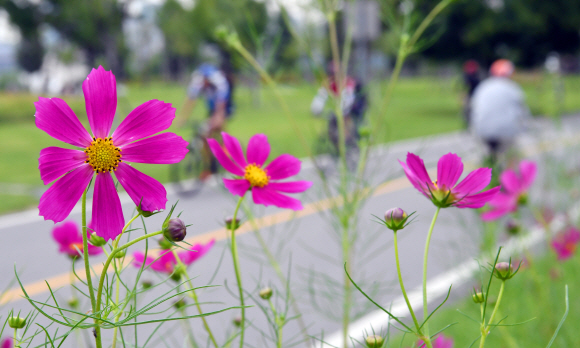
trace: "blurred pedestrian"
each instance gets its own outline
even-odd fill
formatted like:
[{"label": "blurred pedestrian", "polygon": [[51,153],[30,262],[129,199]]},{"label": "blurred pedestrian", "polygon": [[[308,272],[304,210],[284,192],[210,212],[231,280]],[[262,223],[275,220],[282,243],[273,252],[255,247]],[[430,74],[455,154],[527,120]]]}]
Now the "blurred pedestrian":
[{"label": "blurred pedestrian", "polygon": [[463,65],[463,80],[467,90],[464,100],[463,110],[464,122],[467,129],[470,125],[471,101],[472,96],[476,88],[481,81],[480,67],[477,61],[471,59],[466,61]]},{"label": "blurred pedestrian", "polygon": [[471,127],[474,134],[480,137],[488,146],[491,162],[496,163],[500,153],[508,148],[516,135],[524,130],[525,123],[529,117],[530,113],[525,101],[524,93],[518,84],[511,79],[515,69],[513,63],[505,59],[501,59],[494,62],[490,68],[490,77],[481,82],[475,89],[471,101]]}]

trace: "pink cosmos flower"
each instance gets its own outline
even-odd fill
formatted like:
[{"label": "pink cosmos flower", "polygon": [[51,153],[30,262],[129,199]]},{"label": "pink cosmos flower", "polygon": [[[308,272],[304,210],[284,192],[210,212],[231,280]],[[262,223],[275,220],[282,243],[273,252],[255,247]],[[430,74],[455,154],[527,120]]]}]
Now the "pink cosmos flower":
[{"label": "pink cosmos flower", "polygon": [[82,85],[88,118],[92,134],[86,131],[73,111],[61,98],[41,98],[35,104],[36,126],[51,136],[68,144],[81,148],[81,150],[51,147],[41,150],[39,160],[41,178],[45,185],[57,180],[41,197],[39,207],[40,216],[55,222],[63,221],[67,217],[95,174],[92,219],[97,234],[106,240],[113,239],[120,233],[124,225],[124,219],[112,172],[136,205],[140,205],[142,210],[151,212],[164,209],[167,201],[165,188],[156,180],[140,172],[124,162],[163,164],[176,163],[183,159],[188,150],[186,141],[173,133],[155,134],[167,129],[175,118],[175,110],[170,104],[157,100],[151,100],[137,107],[125,118],[111,135],[111,129],[117,105],[116,80],[112,73],[100,67],[92,70]]},{"label": "pink cosmos flower", "polygon": [[500,176],[500,180],[503,190],[498,194],[489,203],[492,209],[480,215],[484,221],[490,221],[498,219],[505,215],[516,211],[519,204],[523,204],[527,199],[527,192],[534,181],[537,173],[537,166],[535,162],[531,161],[522,161],[519,165],[519,174],[510,169],[504,171]]},{"label": "pink cosmos flower", "polygon": [[0,348],[12,348],[13,346],[13,342],[12,338],[5,338],[0,345]]},{"label": "pink cosmos flower", "polygon": [[480,168],[475,170],[470,173],[458,184],[457,183],[463,171],[463,164],[460,157],[452,153],[446,154],[439,159],[437,169],[437,179],[434,183],[430,178],[425,167],[423,160],[418,156],[408,152],[406,162],[398,161],[402,166],[407,177],[414,187],[433,202],[437,206],[442,208],[453,206],[460,208],[481,208],[496,195],[500,188],[499,186],[483,192],[477,193],[483,189],[490,183],[491,177],[491,168]]},{"label": "pink cosmos flower", "polygon": [[[447,338],[442,335],[438,335],[432,342],[432,344],[433,348],[453,348],[453,346],[454,342],[452,338]],[[418,343],[418,348],[422,348],[426,347],[425,343],[421,340],[419,340]]]},{"label": "pink cosmos flower", "polygon": [[[80,255],[77,249],[82,252],[83,250],[83,241],[81,231],[78,225],[73,221],[69,220],[55,226],[52,232],[53,238],[59,245],[59,252],[64,253],[72,257]],[[102,248],[88,244],[88,255],[97,255],[102,253]],[[93,231],[92,228],[92,224],[89,223],[87,230],[87,235],[90,239],[90,235]]]},{"label": "pink cosmos flower", "polygon": [[577,248],[580,241],[580,231],[573,227],[569,227],[567,230],[559,234],[553,239],[551,244],[553,248],[557,255],[558,260],[565,260],[571,258],[575,253]]},{"label": "pink cosmos flower", "polygon": [[[143,252],[135,252],[134,255],[133,266],[140,268],[144,261],[146,266],[150,266],[151,269],[158,272],[170,274],[173,273],[175,265],[178,263],[172,251],[167,250],[162,250],[162,254],[158,258],[153,256],[147,256],[146,260]],[[206,244],[196,244],[189,250],[184,250],[180,249],[177,253],[181,261],[187,266],[191,264],[203,256],[213,247],[215,240],[212,240]]]},{"label": "pink cosmos flower", "polygon": [[239,141],[234,137],[222,131],[222,136],[227,154],[215,139],[208,139],[208,143],[212,152],[223,167],[231,173],[240,178],[234,179],[223,179],[224,185],[233,195],[242,196],[251,189],[254,203],[267,206],[272,205],[282,208],[286,208],[299,211],[303,208],[300,201],[279,193],[279,192],[292,193],[302,192],[311,187],[312,182],[304,181],[277,182],[299,173],[301,166],[300,160],[288,154],[284,154],[276,158],[265,167],[263,167],[270,152],[270,146],[265,134],[256,134],[249,141],[245,158]]}]

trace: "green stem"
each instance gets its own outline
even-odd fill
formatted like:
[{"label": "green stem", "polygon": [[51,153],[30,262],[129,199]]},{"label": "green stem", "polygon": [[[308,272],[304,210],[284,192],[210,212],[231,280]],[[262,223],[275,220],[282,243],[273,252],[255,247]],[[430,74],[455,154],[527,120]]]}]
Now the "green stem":
[{"label": "green stem", "polygon": [[[120,285],[118,269],[116,266],[116,262],[114,259],[114,263],[116,270],[116,274],[117,278],[116,283],[116,295],[115,304],[117,307],[118,311],[119,303],[120,289]],[[116,348],[118,329],[118,327],[114,327],[113,335],[112,348]],[[120,319],[122,312],[123,311],[119,311],[119,312],[115,318],[115,322],[116,322]]]},{"label": "green stem", "polygon": [[281,319],[278,315],[276,310],[271,300],[272,299],[268,299],[269,304],[274,316],[274,321],[276,325],[277,339],[277,348],[281,348],[282,346],[282,335],[283,331],[282,329],[284,324],[281,320]]},{"label": "green stem", "polygon": [[497,312],[503,295],[505,284],[505,280],[502,280],[497,300],[490,318],[487,325],[483,325],[481,330],[481,334],[482,334],[480,343],[479,347],[482,348],[484,347],[485,341],[489,333],[490,327],[492,324]]},{"label": "green stem", "polygon": [[[188,338],[192,347],[192,348],[196,348],[198,347],[197,343],[194,338],[187,320],[181,320],[182,323],[186,332]],[[187,316],[187,312],[186,312],[185,308],[180,308],[179,310],[182,316],[185,317]]]},{"label": "green stem", "polygon": [[[96,310],[93,314],[100,312],[100,308],[102,303],[102,293],[104,285],[105,277],[107,273],[107,270],[111,262],[114,258],[117,253],[129,247],[130,246],[148,238],[154,237],[163,233],[163,231],[159,231],[152,233],[141,236],[116,249],[113,249],[111,253],[108,257],[104,264],[101,274],[97,291],[96,306]],[[98,324],[96,328],[99,328]]]},{"label": "green stem", "polygon": [[239,264],[239,257],[238,253],[236,240],[235,236],[235,232],[237,228],[237,214],[245,195],[240,197],[233,214],[231,228],[231,250],[234,266],[239,293],[240,299],[241,312],[240,335],[240,348],[244,348],[245,319],[245,307],[243,290],[241,274]]},{"label": "green stem", "polygon": [[[190,278],[188,274],[187,269],[179,257],[175,248],[171,250],[176,260],[177,264],[181,266],[182,268],[188,284],[192,299],[194,300],[197,309],[200,315],[203,315],[201,307],[199,303],[198,298]],[[205,329],[208,334],[210,339],[215,347],[220,348],[207,322],[206,318],[203,316],[201,318]]]},{"label": "green stem", "polygon": [[14,347],[16,348],[20,348],[20,344],[17,338],[17,328],[14,328]]},{"label": "green stem", "polygon": [[[89,262],[88,245],[87,231],[86,212],[86,197],[88,186],[83,193],[81,200],[82,222],[83,253],[84,264],[85,268],[87,284],[88,286],[92,309],[93,314],[97,312],[94,290],[92,283],[92,279],[91,270]],[[97,319],[94,319],[96,324],[94,333],[97,348],[102,348],[101,331]]]},{"label": "green stem", "polygon": [[394,231],[394,245],[395,257],[396,261],[397,273],[401,289],[403,295],[411,315],[414,323],[417,329],[417,334],[422,336],[421,329],[408,297],[405,289],[402,277],[400,266],[400,262],[398,252],[397,231]]},{"label": "green stem", "polygon": [[441,207],[437,207],[436,211],[433,217],[428,233],[426,241],[424,253],[423,270],[423,320],[425,321],[423,325],[424,329],[425,343],[428,348],[433,348],[430,340],[428,322],[426,321],[428,316],[427,286],[427,276],[428,256],[429,248],[433,230]]}]

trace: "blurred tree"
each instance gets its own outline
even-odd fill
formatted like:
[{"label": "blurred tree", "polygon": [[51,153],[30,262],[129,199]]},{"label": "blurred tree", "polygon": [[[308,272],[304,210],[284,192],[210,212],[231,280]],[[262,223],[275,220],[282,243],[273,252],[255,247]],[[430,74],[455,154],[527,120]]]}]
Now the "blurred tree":
[{"label": "blurred tree", "polygon": [[190,68],[193,63],[200,58],[199,53],[200,44],[205,43],[217,44],[221,51],[222,59],[229,59],[228,48],[214,38],[214,34],[217,27],[223,25],[237,31],[242,42],[249,50],[255,50],[259,43],[268,23],[268,16],[265,3],[253,0],[197,0],[193,9],[185,9],[175,0],[167,0],[161,9],[159,15],[159,24],[165,36],[167,47],[167,54],[170,71],[173,77],[179,78],[186,68]]},{"label": "blurred tree", "polygon": [[8,12],[12,23],[18,26],[23,38],[19,52],[19,64],[28,71],[34,71],[41,67],[42,59],[42,47],[39,38],[39,29],[41,24],[45,23],[50,25],[63,37],[84,50],[86,54],[88,64],[93,67],[98,59],[102,58],[108,68],[112,70],[119,77],[125,76],[124,59],[127,54],[123,38],[122,23],[125,16],[124,5],[115,0],[46,0],[42,1],[12,0],[0,0],[0,6]]},{"label": "blurred tree", "polygon": [[19,44],[17,54],[17,62],[26,72],[33,72],[37,70],[42,66],[44,51],[40,41],[38,29],[41,23],[41,17],[34,5],[26,3],[18,3],[8,0],[0,0],[0,8],[4,8],[10,16],[11,22],[19,28],[22,40]]},{"label": "blurred tree", "polygon": [[[444,60],[461,60],[474,58],[488,64],[495,59],[502,57],[511,59],[517,64],[529,67],[543,63],[548,53],[555,51],[561,53],[577,53],[580,49],[580,0],[470,0],[456,3],[442,14],[428,32],[436,37],[425,49],[422,54],[427,57]],[[418,0],[416,5],[420,12],[426,13],[439,1],[435,0]]]}]

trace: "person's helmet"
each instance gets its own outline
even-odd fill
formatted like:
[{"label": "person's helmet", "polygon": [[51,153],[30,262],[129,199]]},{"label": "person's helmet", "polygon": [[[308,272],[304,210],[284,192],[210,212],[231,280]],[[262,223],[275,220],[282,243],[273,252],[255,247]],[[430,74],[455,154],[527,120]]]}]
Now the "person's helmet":
[{"label": "person's helmet", "polygon": [[492,76],[501,77],[511,77],[515,69],[515,68],[512,62],[506,59],[500,59],[496,61],[491,65],[490,69],[490,73]]},{"label": "person's helmet", "polygon": [[200,65],[197,70],[203,77],[207,78],[209,77],[217,71],[217,68],[211,64],[207,63],[204,63]]}]

